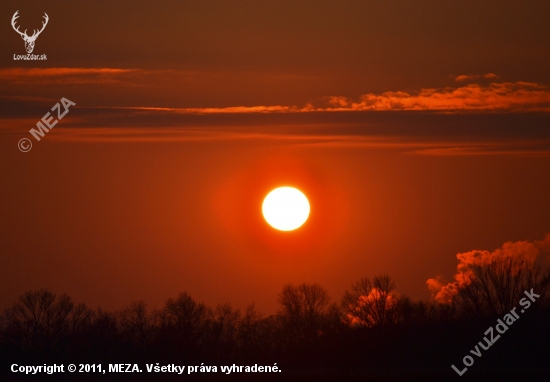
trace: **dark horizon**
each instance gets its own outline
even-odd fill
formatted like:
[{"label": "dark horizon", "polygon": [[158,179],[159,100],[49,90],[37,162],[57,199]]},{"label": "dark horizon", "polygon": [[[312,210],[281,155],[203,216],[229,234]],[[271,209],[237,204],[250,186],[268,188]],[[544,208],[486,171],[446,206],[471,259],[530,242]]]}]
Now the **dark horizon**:
[{"label": "dark horizon", "polygon": [[[324,288],[317,284],[285,285],[276,299],[280,308],[275,315],[265,316],[258,312],[253,304],[242,311],[227,303],[209,307],[184,292],[168,299],[162,309],[151,309],[142,301],[136,301],[115,312],[89,308],[65,295],[56,295],[45,289],[27,292],[0,316],[0,356],[10,367],[11,373],[2,368],[0,375],[16,380],[20,373],[28,372],[26,364],[59,365],[55,370],[59,378],[65,377],[64,365],[84,359],[93,369],[85,378],[119,379],[119,371],[147,372],[141,380],[157,379],[160,374],[151,373],[155,365],[165,368],[164,378],[169,380],[178,373],[214,380],[228,379],[247,380],[267,379],[286,380],[363,380],[406,381],[413,375],[424,380],[440,380],[465,375],[476,380],[489,377],[515,381],[520,375],[538,381],[549,373],[542,365],[548,354],[547,318],[550,311],[550,268],[541,268],[532,251],[537,248],[548,251],[550,235],[545,242],[509,244],[501,257],[489,252],[461,256],[463,278],[459,277],[431,301],[414,301],[395,292],[395,281],[388,274],[357,280],[344,295],[340,304],[333,303]],[[521,354],[513,354],[507,348],[523,347]],[[47,373],[32,366],[37,378]],[[451,368],[442,367],[452,361]],[[466,354],[461,362],[461,352]]]}]

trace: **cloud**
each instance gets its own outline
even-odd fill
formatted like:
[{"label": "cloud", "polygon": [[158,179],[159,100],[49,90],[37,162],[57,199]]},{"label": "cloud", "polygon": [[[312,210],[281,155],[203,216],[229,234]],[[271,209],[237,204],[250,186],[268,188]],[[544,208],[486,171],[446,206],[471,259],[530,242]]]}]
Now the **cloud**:
[{"label": "cloud", "polygon": [[361,96],[357,102],[342,96],[335,96],[327,97],[325,105],[319,106],[308,104],[302,107],[280,105],[240,106],[216,108],[174,108],[136,107],[127,109],[171,112],[185,114],[271,113],[335,112],[350,111],[414,111],[459,113],[460,112],[550,112],[550,86],[520,81],[516,82],[492,83],[487,86],[476,84],[470,84],[456,88],[425,88],[416,93],[411,93],[403,91],[390,91],[379,94],[369,93]]},{"label": "cloud", "polygon": [[138,69],[130,69],[108,68],[2,68],[0,71],[0,76],[5,77],[38,77],[61,76],[81,74],[117,74],[141,71]]},{"label": "cloud", "polygon": [[[78,106],[54,129],[58,132],[48,139],[66,141],[111,142],[163,142],[253,140],[259,144],[265,144],[324,149],[377,150],[391,150],[407,155],[438,156],[498,156],[550,157],[550,136],[545,127],[549,117],[543,115],[520,116],[521,125],[503,116],[490,116],[494,129],[484,130],[486,118],[475,115],[456,116],[429,114],[404,115],[397,112],[388,114],[371,114],[368,118],[358,113],[298,113],[272,112],[268,108],[262,113],[241,113],[238,109],[222,118],[213,112],[199,115],[180,113],[172,108],[87,108]],[[45,107],[31,109],[33,116],[17,113],[0,118],[0,132],[27,131],[36,125],[45,110],[49,110],[54,101],[44,102],[42,98],[30,100],[22,99],[23,104],[14,103],[10,110],[28,110],[26,101],[45,103]]]},{"label": "cloud", "polygon": [[457,82],[470,81],[480,79],[495,79],[499,77],[496,74],[492,73],[486,73],[488,74],[478,75],[460,75],[455,78],[456,83]]},{"label": "cloud", "polygon": [[273,106],[240,106],[216,108],[174,108],[152,107],[119,107],[121,108],[114,107],[110,109],[153,111],[160,111],[177,113],[182,114],[195,114],[199,115],[204,114],[235,114],[258,113],[284,113],[297,112],[302,111],[295,106],[284,106],[277,105]]},{"label": "cloud", "polygon": [[549,142],[543,142],[517,141],[513,143],[501,142],[487,143],[483,144],[465,143],[461,145],[454,144],[449,147],[424,148],[410,152],[419,155],[434,156],[458,156],[503,155],[508,155],[528,157],[550,157],[550,148],[540,146],[548,146]]},{"label": "cloud", "polygon": [[[476,112],[550,112],[550,86],[531,82],[518,81],[514,82],[495,82],[488,84],[471,83],[456,87],[434,88],[425,88],[415,91],[405,91],[401,90],[363,94],[357,100],[343,96],[327,96],[321,104],[309,103],[302,106],[280,104],[276,105],[240,105],[221,107],[167,107],[152,105],[137,106],[129,109],[153,112],[167,112],[183,114],[224,114],[279,113],[331,112],[350,111],[415,111],[453,113]],[[137,69],[105,68],[2,68],[0,72],[0,79],[16,85],[87,84],[135,85],[145,78],[159,80],[169,80],[175,78],[191,78],[197,73],[190,71],[156,70],[152,71]],[[454,79],[458,82],[485,79],[493,80],[499,77],[492,73],[480,75],[460,75]]]},{"label": "cloud", "polygon": [[[358,137],[323,134],[308,134],[302,131],[293,133],[277,132],[270,125],[265,128],[189,127],[86,127],[86,118],[64,117],[65,126],[56,129],[59,134],[49,136],[50,140],[70,142],[196,142],[246,140],[262,143],[291,145],[295,147],[299,146],[337,148],[399,149],[404,150],[437,144],[405,142],[398,138],[380,137]],[[0,120],[0,130],[4,132],[18,132],[25,131],[20,125],[33,127],[36,121],[32,119],[18,120],[7,120]]]},{"label": "cloud", "polygon": [[145,71],[140,69],[101,68],[67,68],[59,67],[57,68],[4,68],[0,69],[0,78],[5,81],[15,84],[29,84],[29,80],[33,84],[61,84],[74,83],[78,84],[89,83],[100,83],[115,82],[116,77],[145,73]]},{"label": "cloud", "polygon": [[548,262],[550,250],[550,233],[543,240],[535,241],[506,242],[499,248],[493,251],[481,250],[474,250],[467,252],[456,254],[458,261],[457,270],[454,276],[454,281],[446,284],[441,277],[431,278],[426,281],[427,287],[432,293],[433,298],[438,302],[443,303],[449,303],[460,288],[469,284],[474,276],[473,268],[479,266],[487,266],[498,260],[507,259],[513,260],[517,263],[525,262],[528,266]]},{"label": "cloud", "polygon": [[447,87],[442,89],[430,88],[423,88],[416,94],[400,91],[385,92],[381,94],[370,93],[361,96],[357,103],[341,97],[330,97],[329,106],[326,110],[339,111],[345,110],[358,111],[427,111],[450,112],[550,112],[550,87],[538,83],[520,82],[491,83],[487,86],[476,84],[470,84],[456,88]]},{"label": "cloud", "polygon": [[[543,130],[550,107],[550,86],[519,81],[494,83],[486,85],[474,84],[442,88],[425,88],[418,91],[397,91],[364,94],[357,99],[340,96],[325,97],[316,102],[303,105],[242,105],[222,107],[168,107],[164,105],[112,106],[93,106],[79,102],[71,116],[60,128],[66,129],[63,139],[86,140],[147,141],[241,139],[254,139],[278,141],[289,145],[335,148],[354,148],[396,149],[408,154],[430,156],[472,156],[487,155],[550,156],[550,136]],[[104,89],[113,89],[120,83],[128,84],[142,77],[155,76],[167,77],[192,72],[174,71],[148,71],[137,69],[99,68],[0,68],[0,78],[7,81],[20,81],[24,84],[44,83],[51,84],[110,83]],[[55,98],[9,94],[0,97],[7,107],[7,111],[0,121],[3,131],[12,130],[17,126],[28,131],[44,113],[38,110],[47,110],[59,100]],[[439,114],[462,114],[463,124],[454,120],[445,129],[416,121],[414,129],[405,129],[395,118],[406,118],[409,124],[412,113],[419,118],[440,118]],[[517,121],[496,114],[530,112],[528,125],[521,126],[522,132],[510,135],[511,128],[518,129]],[[484,127],[473,131],[470,124],[479,122],[479,114],[491,114],[498,118],[494,129]],[[211,130],[203,134],[192,129],[200,127],[219,128],[215,133]],[[387,123],[391,114],[391,127],[377,128],[378,123]],[[285,118],[285,130],[281,129],[280,118]],[[490,78],[495,75],[488,73],[481,77]],[[106,128],[112,128],[115,133],[111,134]],[[85,132],[82,128],[96,128]],[[365,112],[371,112],[367,121]],[[376,122],[378,117],[385,122]],[[382,111],[392,113],[373,113]]]}]

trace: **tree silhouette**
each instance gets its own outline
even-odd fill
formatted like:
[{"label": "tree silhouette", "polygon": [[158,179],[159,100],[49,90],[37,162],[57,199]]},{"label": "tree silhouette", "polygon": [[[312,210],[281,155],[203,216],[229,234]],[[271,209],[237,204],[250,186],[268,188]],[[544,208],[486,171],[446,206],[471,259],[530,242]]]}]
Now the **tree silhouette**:
[{"label": "tree silhouette", "polygon": [[149,313],[147,309],[147,304],[143,301],[132,302],[130,306],[122,310],[118,314],[118,320],[120,324],[120,329],[124,338],[134,346],[144,350],[152,340],[152,338],[157,327],[157,322],[160,315],[156,312]]},{"label": "tree silhouette", "polygon": [[237,336],[241,318],[240,310],[232,308],[231,304],[227,303],[222,304],[218,304],[211,313],[209,320],[211,346],[217,350],[217,355],[218,359],[225,359],[231,356],[235,353],[237,346]]},{"label": "tree silhouette", "polygon": [[[483,330],[487,328],[485,316],[476,321],[467,315],[445,316],[448,305],[413,300],[394,294],[395,283],[388,275],[380,275],[371,280],[364,278],[354,283],[343,299],[343,311],[331,303],[327,292],[317,284],[286,285],[278,296],[281,311],[264,319],[251,304],[243,313],[229,304],[219,304],[213,309],[196,301],[185,292],[167,301],[162,311],[149,310],[143,301],[134,302],[118,312],[92,311],[82,304],[76,306],[67,295],[56,295],[45,289],[25,293],[0,318],[0,364],[40,365],[47,363],[91,362],[96,363],[137,363],[152,362],[194,365],[271,364],[276,361],[285,369],[285,380],[293,380],[292,371],[303,381],[302,371],[318,370],[318,375],[333,379],[330,371],[338,370],[338,378],[346,370],[359,370],[358,376],[382,376],[385,371],[399,369],[404,376],[431,368],[438,370],[455,356],[457,344],[469,346],[479,339],[478,322]],[[529,267],[518,269],[508,262],[473,271],[471,282],[455,295],[455,307],[467,307],[481,314],[488,314],[487,306],[506,308],[506,299],[517,302],[523,295],[526,285],[537,285],[533,290],[541,296],[535,305],[542,309],[506,334],[507,342],[522,349],[536,349],[529,353],[517,352],[514,356],[525,370],[531,370],[548,357],[548,316],[547,293],[549,276]],[[343,312],[361,326],[370,326],[369,330],[357,330],[342,323]],[[11,376],[9,368],[0,368],[0,381]],[[484,357],[491,372],[501,364]],[[439,380],[448,380],[443,371]],[[480,301],[483,307],[473,307]]]},{"label": "tree silhouette", "polygon": [[120,320],[118,320],[116,314],[98,308],[94,313],[92,321],[83,339],[80,343],[85,343],[88,351],[88,358],[90,354],[94,355],[94,358],[99,360],[104,359],[112,359],[109,357],[114,357],[118,350],[118,345],[120,345],[120,340],[125,337],[120,335]]},{"label": "tree silhouette", "polygon": [[250,304],[247,308],[240,322],[238,329],[237,337],[241,348],[254,350],[258,350],[261,346],[262,338],[262,317],[256,310],[254,304]]},{"label": "tree silhouette", "polygon": [[397,307],[399,298],[396,294],[392,293],[395,288],[395,283],[388,275],[384,275],[375,276],[372,282],[369,278],[362,278],[353,284],[351,291],[346,291],[342,299],[341,305],[344,312],[347,316],[348,322],[352,325],[359,325],[367,327],[371,327],[393,323],[397,322]]},{"label": "tree silhouette", "polygon": [[69,338],[83,331],[85,326],[89,325],[94,313],[83,304],[75,305],[69,296],[65,294],[58,296],[46,289],[41,289],[37,291],[30,291],[21,296],[17,302],[5,312],[6,330],[6,337],[15,346],[23,350],[41,350],[51,352],[59,352],[65,348]]},{"label": "tree silhouette", "polygon": [[188,359],[192,359],[198,357],[198,349],[205,344],[208,337],[209,318],[212,314],[209,308],[205,305],[197,302],[186,293],[180,293],[176,299],[169,299],[166,303],[164,308],[160,313],[160,336],[163,342],[167,345],[165,350],[174,354],[178,354],[182,353]]},{"label": "tree silhouette", "polygon": [[446,318],[444,314],[440,311],[440,306],[433,301],[414,301],[405,295],[398,298],[396,306],[395,305],[396,313],[395,318],[398,323],[417,324],[426,321],[433,321]]},{"label": "tree silhouette", "polygon": [[304,284],[298,286],[290,285],[285,286],[279,296],[279,302],[283,308],[280,314],[284,330],[287,335],[288,342],[311,342],[321,334],[326,327],[329,316],[329,305],[330,299],[327,292],[322,287],[317,284]]},{"label": "tree silhouette", "polygon": [[467,270],[461,274],[462,277],[459,282],[453,284],[454,288],[446,288],[447,300],[451,302],[451,309],[460,316],[478,317],[503,315],[519,304],[520,299],[524,297],[524,291],[532,289],[541,296],[537,303],[538,307],[547,307],[549,303],[548,291],[550,287],[550,271],[543,272],[542,267],[534,263],[528,262],[520,258],[506,257],[501,257],[485,264],[477,264],[469,266]]}]

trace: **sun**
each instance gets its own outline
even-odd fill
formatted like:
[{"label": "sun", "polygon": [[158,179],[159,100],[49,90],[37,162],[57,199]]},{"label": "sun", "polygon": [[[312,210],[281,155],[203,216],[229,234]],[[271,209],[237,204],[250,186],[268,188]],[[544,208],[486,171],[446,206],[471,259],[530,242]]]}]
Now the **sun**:
[{"label": "sun", "polygon": [[271,191],[265,198],[262,205],[262,212],[265,219],[269,225],[278,230],[283,231],[291,231],[296,229],[303,225],[309,217],[310,211],[310,205],[306,196],[299,190],[293,187],[280,187]]}]

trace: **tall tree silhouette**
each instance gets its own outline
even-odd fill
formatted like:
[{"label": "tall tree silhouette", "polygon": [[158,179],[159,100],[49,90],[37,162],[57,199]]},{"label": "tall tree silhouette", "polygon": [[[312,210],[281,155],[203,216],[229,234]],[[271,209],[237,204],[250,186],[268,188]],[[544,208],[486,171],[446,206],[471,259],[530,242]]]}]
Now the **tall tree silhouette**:
[{"label": "tall tree silhouette", "polygon": [[285,286],[280,294],[278,300],[282,307],[280,315],[285,333],[289,342],[310,342],[320,335],[326,327],[329,317],[330,299],[327,291],[317,284],[304,284],[298,286],[290,285]]},{"label": "tall tree silhouette", "polygon": [[5,311],[6,331],[6,337],[13,345],[23,350],[41,350],[49,352],[59,352],[65,348],[70,337],[84,330],[85,326],[89,325],[93,315],[92,311],[83,304],[75,305],[69,296],[65,294],[58,296],[45,288],[37,291],[29,291],[22,295],[14,305]]},{"label": "tall tree silhouette", "polygon": [[532,289],[541,296],[537,302],[538,307],[547,307],[549,303],[548,292],[550,288],[550,270],[544,272],[541,266],[520,258],[508,257],[500,257],[486,263],[472,265],[463,273],[459,283],[455,283],[453,288],[446,288],[447,300],[451,302],[453,311],[460,316],[496,316],[506,313],[519,304],[520,299],[524,297],[524,291]]},{"label": "tall tree silhouette", "polygon": [[250,304],[247,308],[241,319],[238,329],[237,337],[241,348],[256,351],[260,348],[261,344],[263,331],[262,330],[262,316],[256,310],[254,304]]},{"label": "tall tree silhouette", "polygon": [[231,304],[227,303],[219,304],[211,311],[211,317],[209,317],[209,323],[211,346],[217,350],[217,359],[229,359],[235,352],[238,344],[237,339],[238,331],[241,320],[241,315],[240,310],[232,308]]},{"label": "tall tree silhouette", "polygon": [[177,298],[168,300],[160,314],[160,335],[163,342],[167,345],[165,349],[169,354],[182,354],[189,360],[199,357],[199,350],[206,342],[208,334],[209,318],[212,315],[210,309],[205,305],[197,302],[186,293],[180,293]]},{"label": "tall tree silhouette", "polygon": [[120,325],[120,329],[125,339],[132,344],[132,346],[137,347],[141,350],[145,349],[152,340],[156,329],[159,314],[156,312],[148,312],[146,303],[143,301],[138,301],[130,304],[130,306],[122,310],[118,314],[118,318]]}]

